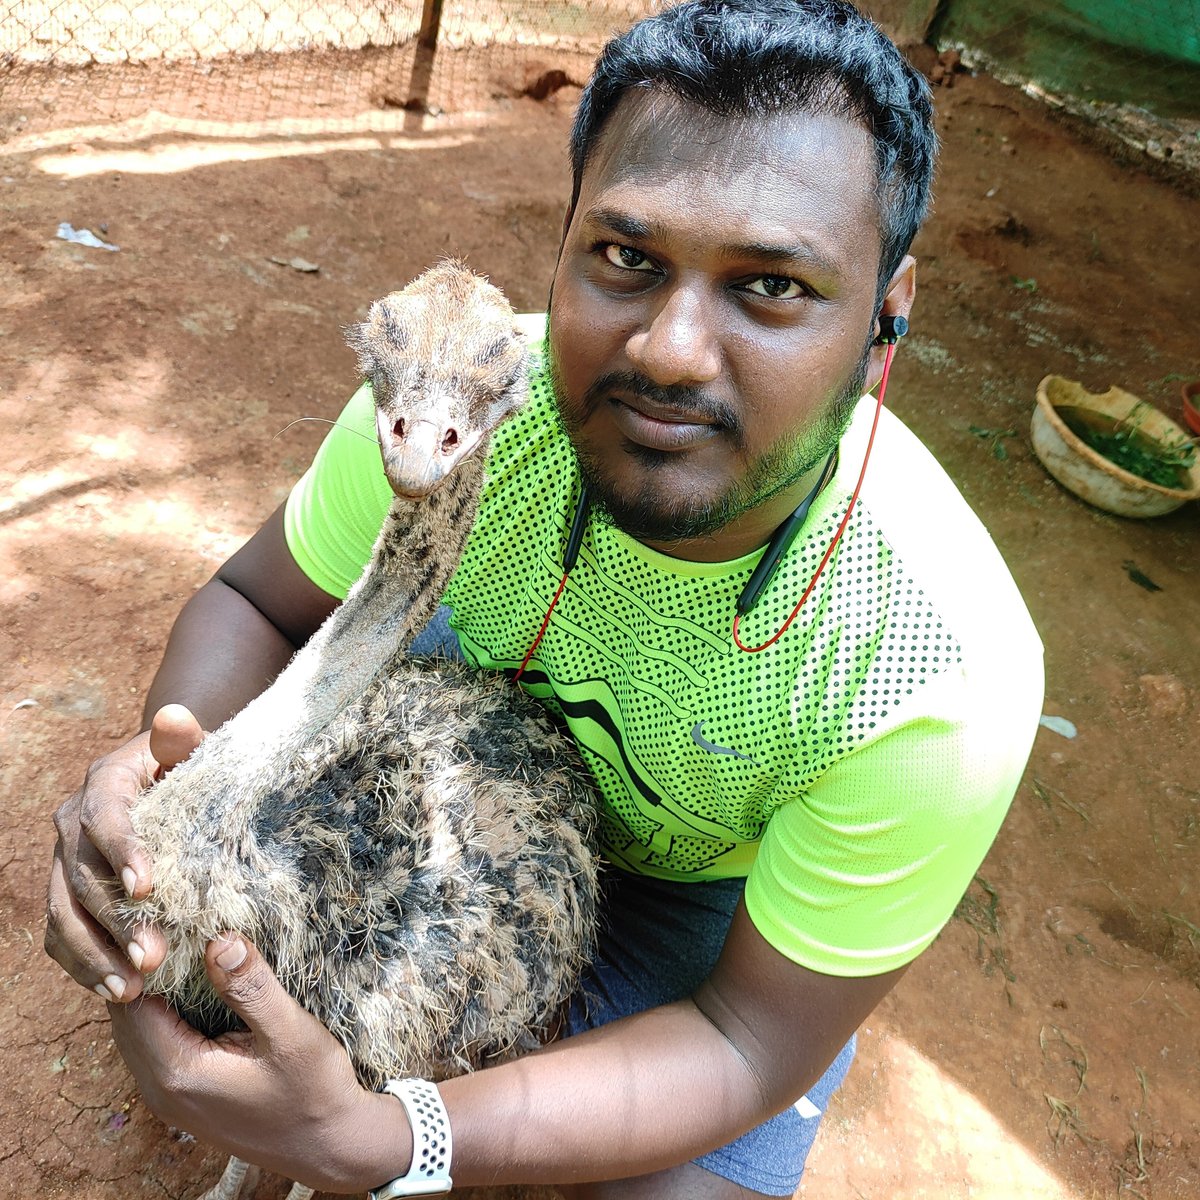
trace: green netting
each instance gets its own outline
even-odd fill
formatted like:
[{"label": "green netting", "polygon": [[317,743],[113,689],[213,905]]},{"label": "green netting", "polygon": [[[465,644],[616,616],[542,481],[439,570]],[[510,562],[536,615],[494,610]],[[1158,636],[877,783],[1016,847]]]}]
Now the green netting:
[{"label": "green netting", "polygon": [[1200,0],[997,0],[950,0],[941,10],[931,33],[940,45],[959,44],[983,53],[989,60],[1052,91],[1091,100],[1137,105],[1165,117],[1200,117]]}]

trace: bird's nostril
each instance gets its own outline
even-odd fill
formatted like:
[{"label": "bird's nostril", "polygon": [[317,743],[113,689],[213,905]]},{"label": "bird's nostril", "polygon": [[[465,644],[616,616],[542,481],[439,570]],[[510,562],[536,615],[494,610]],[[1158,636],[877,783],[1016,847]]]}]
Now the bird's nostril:
[{"label": "bird's nostril", "polygon": [[458,444],[459,438],[456,430],[452,427],[447,430],[442,442],[442,449],[443,453],[452,451]]}]

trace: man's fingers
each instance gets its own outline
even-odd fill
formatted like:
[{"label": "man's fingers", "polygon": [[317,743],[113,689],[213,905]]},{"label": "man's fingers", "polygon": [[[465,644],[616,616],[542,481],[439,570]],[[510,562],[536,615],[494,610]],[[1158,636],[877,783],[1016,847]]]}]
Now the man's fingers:
[{"label": "man's fingers", "polygon": [[289,1037],[297,1033],[297,1018],[302,1022],[315,1021],[285,990],[255,947],[239,935],[227,934],[207,944],[206,958],[208,975],[218,996],[242,1019],[254,1035],[265,1043],[264,1050],[273,1043],[289,1044]]},{"label": "man's fingers", "polygon": [[130,961],[113,942],[108,933],[75,898],[68,884],[60,850],[56,848],[52,863],[47,905],[47,923],[44,944],[47,954],[78,982],[94,991],[106,1000],[126,1003],[141,994],[143,985],[141,973],[132,969]]},{"label": "man's fingers", "polygon": [[[149,892],[150,870],[134,838],[123,804],[111,802],[100,816],[95,813],[85,823],[82,811],[90,806],[86,797],[75,821],[56,813],[55,822],[59,835],[55,858],[76,905],[87,912],[126,951],[130,963],[139,971],[152,971],[161,961],[165,952],[165,940],[157,930],[143,926],[137,919],[122,915],[118,904],[129,895],[141,896]],[[67,917],[68,925],[63,927],[74,940],[87,936],[87,931],[68,932],[72,911],[59,904],[58,909],[47,914],[50,926]],[[120,870],[121,882],[113,873]]]},{"label": "man's fingers", "polygon": [[137,1058],[162,1063],[172,1059],[181,1062],[195,1060],[209,1043],[206,1038],[194,1029],[160,996],[146,996],[135,1006],[115,1006],[109,1010],[115,1040],[126,1061],[132,1061],[126,1049],[135,1043],[138,1047]]},{"label": "man's fingers", "polygon": [[[140,793],[153,782],[154,765],[150,757],[148,736],[142,735],[116,752],[92,764],[87,771],[83,788],[69,799],[55,814],[54,822],[65,851],[68,866],[73,868],[74,847],[87,843],[86,857],[108,864],[102,875],[112,874],[119,878],[126,894],[140,898],[149,892],[150,884],[150,866],[133,832],[129,818],[129,810]],[[95,916],[100,917],[100,913],[88,906]]]},{"label": "man's fingers", "polygon": [[169,771],[190,756],[204,736],[204,732],[194,715],[185,706],[178,704],[168,704],[158,710],[153,719],[150,732],[150,752],[165,772]]},{"label": "man's fingers", "polygon": [[73,854],[64,853],[63,861],[68,885],[76,901],[124,945],[132,935],[127,922],[123,923],[116,905],[125,897],[125,890],[115,877],[109,864],[85,838],[79,838]]},{"label": "man's fingers", "polygon": [[46,949],[79,982],[93,989],[108,979],[107,990],[114,999],[128,1000],[142,992],[140,973],[153,970],[162,961],[167,947],[160,932],[120,913],[119,904],[126,896],[143,897],[151,890],[151,867],[133,832],[128,811],[141,791],[151,783],[154,764],[150,758],[148,734],[143,734],[89,767],[84,786],[64,803],[53,816],[58,835],[48,894]]},{"label": "man's fingers", "polygon": [[186,1090],[194,1075],[194,1066],[209,1042],[192,1029],[159,997],[146,997],[136,1004],[109,1006],[113,1038],[150,1109],[164,1121],[185,1128],[192,1128],[197,1124],[195,1111],[189,1107],[190,1094]]}]

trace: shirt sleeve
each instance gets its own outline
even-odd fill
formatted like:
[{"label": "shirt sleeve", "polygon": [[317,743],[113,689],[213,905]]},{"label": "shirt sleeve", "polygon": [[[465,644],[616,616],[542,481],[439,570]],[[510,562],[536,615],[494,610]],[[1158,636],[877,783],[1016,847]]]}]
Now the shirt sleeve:
[{"label": "shirt sleeve", "polygon": [[1036,662],[1011,663],[1003,686],[966,685],[962,672],[948,672],[924,694],[920,713],[833,764],[805,793],[786,802],[772,815],[747,881],[746,904],[757,930],[781,953],[809,969],[839,976],[869,976],[899,968],[919,956],[948,921],[994,839],[1019,784],[1037,727],[1043,683],[1040,650]]},{"label": "shirt sleeve", "polygon": [[375,428],[374,405],[370,388],[366,383],[354,393],[319,448],[310,467],[292,489],[284,509],[284,533],[290,552],[306,576],[330,595],[342,600],[363,572],[393,497],[382,467]]}]

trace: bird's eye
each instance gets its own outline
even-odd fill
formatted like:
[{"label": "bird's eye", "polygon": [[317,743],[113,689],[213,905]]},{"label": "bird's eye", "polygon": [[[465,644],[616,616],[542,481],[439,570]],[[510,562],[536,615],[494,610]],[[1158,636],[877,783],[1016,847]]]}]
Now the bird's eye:
[{"label": "bird's eye", "polygon": [[755,294],[774,299],[793,299],[805,294],[804,289],[799,282],[789,277],[774,275],[765,275],[753,280],[747,285],[747,289]]},{"label": "bird's eye", "polygon": [[651,265],[645,254],[634,248],[619,244],[611,243],[604,246],[603,251],[607,260],[613,265],[626,270],[643,271],[652,270]]}]

